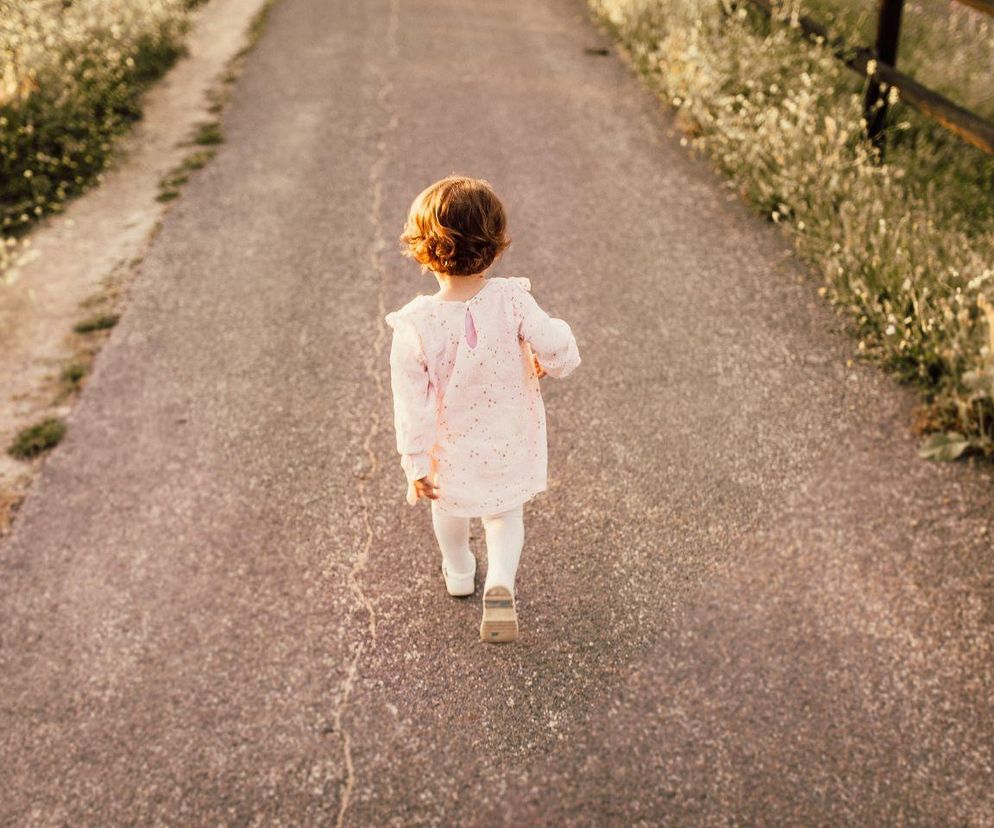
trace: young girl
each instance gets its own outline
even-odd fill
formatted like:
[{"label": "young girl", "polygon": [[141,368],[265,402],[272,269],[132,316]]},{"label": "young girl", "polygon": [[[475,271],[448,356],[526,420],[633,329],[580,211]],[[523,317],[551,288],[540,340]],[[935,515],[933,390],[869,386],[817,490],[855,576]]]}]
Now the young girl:
[{"label": "young girl", "polygon": [[549,317],[532,298],[527,277],[485,277],[485,271],[509,244],[503,207],[487,181],[450,175],[427,188],[413,201],[401,240],[406,253],[434,275],[440,289],[433,295],[420,295],[384,319],[394,329],[390,359],[397,446],[408,482],[407,500],[412,506],[422,497],[430,500],[433,526],[442,554],[442,570],[449,594],[462,596],[474,593],[476,560],[469,548],[469,518],[480,517],[485,531],[488,559],[480,634],[483,641],[512,641],[518,632],[513,588],[524,536],[522,504],[547,487],[547,452],[545,414],[539,383],[541,376],[565,377],[581,363],[576,342],[567,322]]}]

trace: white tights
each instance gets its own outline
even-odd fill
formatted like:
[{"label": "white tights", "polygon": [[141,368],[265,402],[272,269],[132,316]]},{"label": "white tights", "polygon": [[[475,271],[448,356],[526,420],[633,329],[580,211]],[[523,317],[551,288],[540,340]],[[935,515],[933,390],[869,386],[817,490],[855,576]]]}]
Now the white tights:
[{"label": "white tights", "polygon": [[[523,504],[512,509],[498,514],[481,517],[486,539],[488,564],[484,587],[484,592],[494,585],[507,586],[513,594],[516,573],[524,540],[523,515]],[[436,503],[432,501],[431,506],[433,527],[444,559],[451,573],[464,573],[472,571],[474,566],[474,557],[469,548],[470,518],[448,515],[436,508]]]}]

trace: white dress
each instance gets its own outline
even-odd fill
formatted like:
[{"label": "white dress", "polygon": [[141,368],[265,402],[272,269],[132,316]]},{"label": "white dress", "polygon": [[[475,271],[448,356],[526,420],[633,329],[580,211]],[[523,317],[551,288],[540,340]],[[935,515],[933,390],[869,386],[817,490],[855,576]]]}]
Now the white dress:
[{"label": "white dress", "polygon": [[408,483],[408,503],[416,503],[413,481],[429,475],[438,488],[437,508],[449,514],[469,517],[495,515],[519,505],[547,487],[547,448],[545,412],[538,378],[532,364],[532,351],[550,377],[564,377],[581,364],[576,342],[568,323],[548,316],[531,296],[529,279],[521,277],[489,277],[481,290],[468,301],[449,301],[422,294],[384,319],[394,330],[390,359],[397,447]]}]

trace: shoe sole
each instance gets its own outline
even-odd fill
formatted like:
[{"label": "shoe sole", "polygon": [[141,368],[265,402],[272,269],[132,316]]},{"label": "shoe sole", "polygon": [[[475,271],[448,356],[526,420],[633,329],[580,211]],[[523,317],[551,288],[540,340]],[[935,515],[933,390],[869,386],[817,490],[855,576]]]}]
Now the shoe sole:
[{"label": "shoe sole", "polygon": [[516,640],[518,633],[518,627],[516,610],[513,596],[507,587],[491,587],[484,596],[483,603],[483,616],[480,628],[480,635],[481,641],[490,642],[506,642]]}]

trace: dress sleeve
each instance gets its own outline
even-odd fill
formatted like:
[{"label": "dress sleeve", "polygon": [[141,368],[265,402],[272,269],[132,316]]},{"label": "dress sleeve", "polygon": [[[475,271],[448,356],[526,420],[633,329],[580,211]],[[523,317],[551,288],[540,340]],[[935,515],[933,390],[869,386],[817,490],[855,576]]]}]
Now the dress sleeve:
[{"label": "dress sleeve", "polygon": [[570,327],[564,320],[551,317],[538,304],[529,291],[530,281],[522,277],[508,279],[512,285],[512,295],[518,321],[518,338],[528,342],[542,367],[551,376],[557,378],[567,377],[581,362],[576,341]]},{"label": "dress sleeve", "polygon": [[384,320],[394,329],[390,355],[391,377],[397,450],[401,455],[401,464],[409,484],[407,498],[409,503],[417,502],[413,482],[428,475],[431,470],[430,452],[435,441],[436,398],[434,385],[430,381],[420,336],[412,323],[395,312],[387,315]]}]

